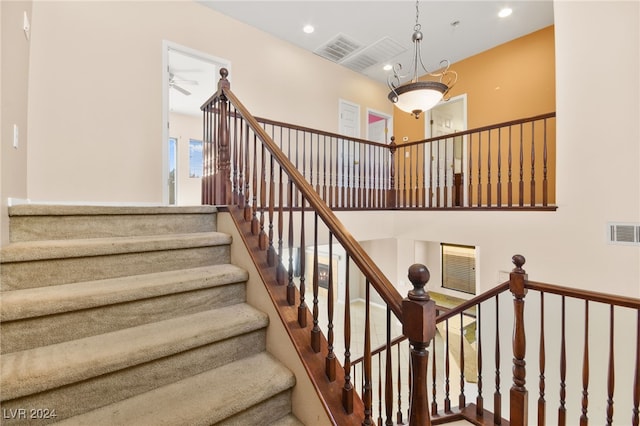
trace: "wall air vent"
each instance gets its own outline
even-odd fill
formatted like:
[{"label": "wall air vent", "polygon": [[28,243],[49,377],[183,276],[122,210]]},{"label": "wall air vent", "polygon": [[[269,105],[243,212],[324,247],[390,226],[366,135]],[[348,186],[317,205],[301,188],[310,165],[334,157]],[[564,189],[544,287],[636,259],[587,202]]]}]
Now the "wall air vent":
[{"label": "wall air vent", "polygon": [[339,62],[361,48],[361,44],[343,34],[339,34],[315,50],[314,53],[334,62]]},{"label": "wall air vent", "polygon": [[400,43],[388,37],[386,37],[345,59],[341,64],[357,72],[361,72],[374,65],[386,62],[407,50]]},{"label": "wall air vent", "polygon": [[613,244],[636,245],[640,245],[640,224],[634,223],[608,223],[607,226],[608,241]]}]

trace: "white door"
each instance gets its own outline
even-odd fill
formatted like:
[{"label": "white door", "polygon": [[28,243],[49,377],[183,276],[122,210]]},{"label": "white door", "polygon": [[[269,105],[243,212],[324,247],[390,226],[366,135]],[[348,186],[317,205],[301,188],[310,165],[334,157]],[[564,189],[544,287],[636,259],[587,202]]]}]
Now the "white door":
[{"label": "white door", "polygon": [[[357,144],[352,141],[347,140],[343,140],[338,149],[338,168],[339,166],[338,186],[342,187],[343,191],[347,191],[347,195],[345,198],[345,205],[352,206],[355,204],[354,190],[359,182],[357,178],[360,172],[359,163],[360,155]],[[354,138],[360,138],[360,105],[343,100],[339,100],[339,134]]]}]

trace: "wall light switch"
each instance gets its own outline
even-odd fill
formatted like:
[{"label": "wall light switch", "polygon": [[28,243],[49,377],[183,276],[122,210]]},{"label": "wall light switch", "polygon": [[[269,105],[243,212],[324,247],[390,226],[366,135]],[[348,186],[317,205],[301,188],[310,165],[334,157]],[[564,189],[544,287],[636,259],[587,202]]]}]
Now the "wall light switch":
[{"label": "wall light switch", "polygon": [[23,29],[25,34],[26,39],[29,40],[30,38],[30,24],[28,16],[26,11],[24,11],[23,25]]},{"label": "wall light switch", "polygon": [[16,124],[14,124],[13,129],[13,148],[16,149],[18,148],[19,138],[19,134],[18,125]]}]

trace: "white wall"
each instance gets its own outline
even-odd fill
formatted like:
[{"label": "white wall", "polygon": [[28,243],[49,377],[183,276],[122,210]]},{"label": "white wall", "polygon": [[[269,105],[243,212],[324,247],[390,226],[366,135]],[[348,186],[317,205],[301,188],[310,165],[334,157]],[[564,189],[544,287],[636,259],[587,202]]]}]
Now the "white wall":
[{"label": "white wall", "polygon": [[362,105],[362,112],[368,107],[391,113],[392,108],[386,100],[386,87],[356,73],[224,16],[195,2],[188,1],[73,2],[43,1],[33,3],[33,28],[29,82],[29,151],[28,197],[35,201],[91,201],[160,203],[162,199],[162,151],[162,41],[167,40],[215,56],[230,59],[232,89],[244,104],[256,115],[332,131],[337,130],[338,99],[343,98]]},{"label": "white wall", "polygon": [[[9,242],[8,225],[8,198],[14,198],[23,199],[27,198],[27,157],[28,123],[27,104],[30,43],[23,31],[23,19],[25,11],[30,20],[32,16],[32,1],[0,2],[1,26],[1,47],[0,62],[2,71],[0,81],[1,104],[0,123],[1,141],[0,154],[0,244],[4,245]],[[18,147],[14,149],[13,142],[14,124],[17,125],[19,138]]]}]

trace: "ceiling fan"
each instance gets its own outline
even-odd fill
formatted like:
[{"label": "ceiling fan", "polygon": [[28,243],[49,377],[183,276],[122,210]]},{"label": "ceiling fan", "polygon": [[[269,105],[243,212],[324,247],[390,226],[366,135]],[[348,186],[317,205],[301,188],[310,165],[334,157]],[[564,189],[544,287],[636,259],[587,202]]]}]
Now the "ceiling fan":
[{"label": "ceiling fan", "polygon": [[169,72],[169,87],[174,89],[188,97],[192,93],[181,85],[198,85],[198,81],[194,80],[183,79],[177,76],[173,72]]}]

